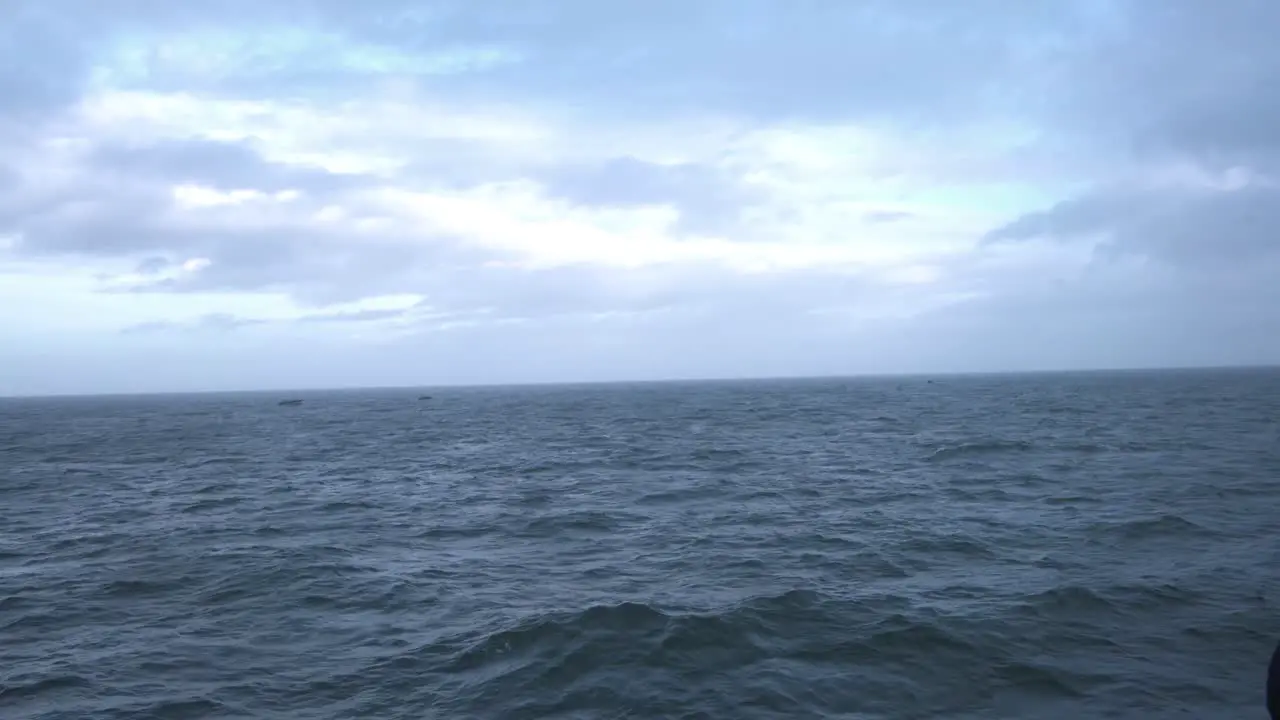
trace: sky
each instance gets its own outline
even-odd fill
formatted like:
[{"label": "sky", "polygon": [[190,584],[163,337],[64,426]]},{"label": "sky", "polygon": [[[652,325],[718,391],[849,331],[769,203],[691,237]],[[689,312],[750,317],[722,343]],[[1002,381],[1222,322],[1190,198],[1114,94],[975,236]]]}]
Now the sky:
[{"label": "sky", "polygon": [[0,1],[0,395],[540,382],[1269,364],[1280,362],[1280,2],[1272,0],[548,0],[210,0],[201,4],[137,0]]}]

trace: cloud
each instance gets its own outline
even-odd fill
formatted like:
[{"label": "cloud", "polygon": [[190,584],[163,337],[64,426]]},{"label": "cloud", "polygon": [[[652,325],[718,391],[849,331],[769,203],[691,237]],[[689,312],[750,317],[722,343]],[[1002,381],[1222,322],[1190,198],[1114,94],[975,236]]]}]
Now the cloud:
[{"label": "cloud", "polygon": [[1059,204],[1050,210],[1029,214],[988,234],[988,242],[1012,241],[1046,237],[1066,241],[1095,241],[1118,253],[1130,253],[1177,264],[1191,271],[1223,263],[1245,267],[1280,254],[1280,245],[1273,232],[1280,224],[1280,185],[1264,182],[1236,188],[1158,188],[1141,192],[1123,189],[1103,190]]},{"label": "cloud", "polygon": [[232,190],[248,188],[269,192],[303,189],[312,194],[359,186],[370,181],[358,175],[337,173],[305,165],[269,162],[245,142],[222,142],[203,139],[164,140],[150,143],[110,143],[94,148],[86,161],[96,171],[113,178],[146,178],[172,184],[194,184],[222,190]]},{"label": "cloud", "polygon": [[873,223],[892,223],[911,219],[916,217],[914,213],[899,211],[887,211],[869,211],[864,216],[867,221]]},{"label": "cloud", "polygon": [[[245,97],[274,98],[283,93],[332,94],[385,78],[428,79],[438,90],[466,97],[501,96],[541,106],[593,98],[592,111],[618,114],[737,112],[760,118],[846,118],[853,114],[904,114],[919,121],[942,110],[957,112],[979,103],[1000,103],[998,79],[1051,71],[1054,57],[1041,46],[1088,30],[1088,7],[1036,0],[1013,7],[988,0],[962,8],[934,0],[868,2],[797,10],[782,2],[710,2],[693,8],[673,0],[605,7],[585,0],[470,4],[381,0],[363,4],[290,0],[268,4],[226,0],[212,5],[163,7],[125,2],[68,0],[57,11],[22,8],[14,33],[17,37],[48,37],[55,28],[77,52],[31,43],[29,58],[61,60],[44,76],[58,79],[64,100],[90,80],[147,85],[166,91],[236,93]],[[892,68],[892,81],[885,81],[884,68]]]},{"label": "cloud", "polygon": [[86,62],[86,49],[79,40],[85,30],[76,23],[58,19],[57,14],[34,3],[13,4],[3,11],[6,21],[0,24],[0,97],[5,98],[0,114],[0,129],[8,130],[10,122],[17,124],[36,121],[77,101],[82,90],[83,68]]},{"label": "cloud", "polygon": [[133,325],[125,328],[121,331],[126,334],[176,331],[204,333],[209,331],[220,332],[225,332],[245,327],[262,324],[263,320],[241,317],[225,313],[211,313],[200,317],[197,321],[189,323],[182,323],[167,321],[154,321]]},{"label": "cloud", "polygon": [[201,333],[209,331],[226,332],[272,324],[282,325],[297,323],[309,324],[316,323],[364,323],[391,320],[405,317],[412,312],[412,308],[373,308],[349,311],[308,313],[288,318],[263,318],[245,317],[227,313],[208,313],[188,322],[150,321],[128,326],[120,331],[125,334],[174,332]]},{"label": "cloud", "polygon": [[1122,50],[1110,44],[1118,56],[1081,63],[1078,73],[1090,72],[1097,82],[1075,85],[1076,112],[1105,109],[1114,129],[1098,135],[1114,147],[1125,145],[1132,150],[1093,186],[1047,209],[1029,213],[988,233],[988,241],[1017,240],[1039,237],[1095,242],[1112,255],[1126,254],[1176,266],[1184,277],[1184,291],[1198,291],[1209,275],[1228,285],[1250,275],[1259,267],[1273,267],[1280,249],[1275,239],[1280,180],[1280,95],[1273,89],[1280,76],[1280,52],[1268,41],[1266,28],[1280,21],[1280,8],[1273,3],[1239,0],[1211,9],[1181,4],[1127,3],[1129,32],[1117,38],[1132,42]]},{"label": "cloud", "polygon": [[281,290],[311,302],[334,302],[382,292],[404,281],[414,267],[451,251],[446,242],[390,228],[378,214],[332,204],[339,195],[377,186],[378,180],[298,164],[270,162],[244,144],[201,140],[161,141],[150,144],[122,146],[108,141],[79,152],[47,152],[50,165],[61,167],[48,178],[37,168],[15,182],[20,189],[0,204],[0,234],[9,233],[19,238],[11,251],[26,257],[132,259],[137,278],[118,278],[112,288],[154,292],[251,291]]},{"label": "cloud", "polygon": [[[1280,54],[1269,39],[1269,28],[1280,20],[1280,6],[1260,0],[1234,0],[1208,8],[1189,3],[1128,2],[1115,4],[1111,31],[1102,35],[1093,52],[1077,63],[1067,100],[1073,106],[1067,115],[1098,135],[1120,140],[1140,152],[1197,158],[1201,162],[1250,163],[1274,154],[1280,108],[1273,85],[1280,73]],[[1104,124],[1113,128],[1107,132],[1099,127]]]},{"label": "cloud", "polygon": [[[329,357],[310,378],[349,385],[370,377],[499,379],[824,372],[950,367],[968,369],[1280,358],[1260,336],[1276,328],[1280,159],[1280,55],[1267,31],[1280,20],[1276,3],[1252,0],[1205,4],[1118,0],[953,3],[911,0],[796,5],[784,2],[444,2],[301,0],[168,5],[70,0],[0,8],[0,301],[0,349],[0,361],[37,369],[29,353],[95,354],[110,364],[162,356],[244,364],[243,385],[290,378],[264,359],[285,340],[287,357]],[[56,377],[25,374],[27,386],[57,386]],[[101,383],[128,384],[122,371],[102,370]],[[430,354],[428,367],[396,358]]]},{"label": "cloud", "polygon": [[1074,301],[1114,309],[1111,319],[1097,319],[1099,327],[1127,316],[1120,306],[1143,309],[1123,326],[1132,329],[1129,341],[1116,329],[1114,342],[1123,346],[1162,328],[1178,328],[1188,340],[1163,344],[1170,354],[1204,355],[1190,345],[1216,348],[1212,355],[1275,362],[1275,344],[1265,340],[1280,326],[1275,283],[1266,279],[1280,273],[1279,213],[1280,189],[1280,96],[1274,88],[1280,73],[1280,53],[1267,38],[1267,28],[1280,20],[1280,8],[1272,3],[1239,0],[1211,8],[1179,3],[1120,3],[1113,29],[1071,72],[1078,79],[1069,86],[1070,111],[1062,113],[1061,127],[1072,129],[1089,152],[1115,154],[1081,189],[1047,207],[1024,214],[986,233],[986,248],[1011,244],[1070,243],[1092,249],[1093,267],[1129,268],[1128,282],[1141,289],[1122,301],[1079,294]]},{"label": "cloud", "polygon": [[[286,292],[305,302],[335,302],[383,292],[421,290],[437,298],[464,298],[460,284],[502,296],[506,279],[483,285],[503,272],[484,268],[510,266],[526,287],[531,268],[542,268],[537,282],[554,286],[558,267],[664,268],[708,264],[750,269],[847,265],[850,272],[869,264],[892,268],[937,251],[926,246],[885,248],[868,241],[832,241],[843,228],[782,223],[761,213],[786,212],[793,200],[753,185],[731,167],[679,163],[666,165],[629,158],[529,164],[529,179],[437,184],[409,170],[404,176],[333,172],[305,161],[271,160],[245,142],[161,139],[150,143],[102,141],[77,150],[49,149],[47,166],[60,168],[50,180],[35,172],[4,215],[5,229],[21,237],[15,249],[24,256],[130,258],[139,277],[115,283],[150,292]],[[199,258],[200,266],[171,274],[163,270]],[[563,290],[531,290],[530,300]],[[589,272],[580,272],[572,282],[588,282]],[[800,228],[812,237],[785,237]],[[754,228],[743,227],[754,211]],[[766,156],[761,168],[778,161]],[[848,200],[826,201],[841,208]]]},{"label": "cloud", "polygon": [[551,194],[585,205],[614,206],[674,205],[679,209],[683,229],[693,232],[714,232],[730,227],[744,206],[761,199],[761,194],[725,170],[692,163],[664,165],[638,160],[632,157],[618,157],[591,164],[572,164],[551,168],[537,176]]}]

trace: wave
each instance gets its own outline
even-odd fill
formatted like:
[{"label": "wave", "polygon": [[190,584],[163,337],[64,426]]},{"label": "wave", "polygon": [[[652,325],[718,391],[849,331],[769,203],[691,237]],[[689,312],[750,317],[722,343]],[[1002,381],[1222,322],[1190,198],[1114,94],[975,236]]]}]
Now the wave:
[{"label": "wave", "polygon": [[1051,589],[1025,597],[1017,607],[1017,612],[1041,619],[1061,619],[1077,621],[1089,617],[1111,617],[1128,612],[1143,613],[1165,611],[1190,605],[1198,599],[1199,595],[1187,589],[1167,583],[1119,584],[1095,588],[1079,585],[1068,585]]},{"label": "wave", "polygon": [[1102,498],[1080,495],[1063,495],[1059,496],[1052,496],[1043,498],[1042,503],[1050,505],[1061,505],[1070,506],[1080,504],[1098,504],[1103,502]]},{"label": "wave", "polygon": [[57,555],[76,551],[89,552],[97,548],[118,546],[118,544],[128,541],[129,536],[121,532],[86,532],[78,536],[61,538],[49,544],[46,550]]},{"label": "wave", "polygon": [[1063,415],[1072,416],[1095,415],[1099,414],[1100,410],[1095,407],[1090,407],[1058,405],[1041,408],[1040,411],[1050,415]]},{"label": "wave", "polygon": [[[996,631],[935,614],[911,610],[907,599],[895,596],[856,600],[805,589],[794,589],[780,594],[756,597],[718,610],[680,611],[640,602],[592,606],[577,612],[535,616],[469,641],[455,638],[382,663],[383,667],[429,675],[462,706],[483,704],[497,714],[560,715],[595,707],[644,706],[659,716],[682,707],[714,707],[710,698],[724,682],[751,688],[759,702],[777,705],[777,711],[809,715],[822,707],[834,713],[871,709],[860,689],[876,687],[883,692],[889,677],[909,696],[957,708],[958,696],[968,694],[977,706],[993,688],[1016,687],[1022,695],[1043,699],[1077,699],[1106,678],[1080,674],[1043,662],[1023,661],[1015,645]],[[493,707],[498,698],[520,698],[521,707]],[[843,679],[836,685],[821,678]]]},{"label": "wave", "polygon": [[508,529],[514,536],[528,538],[554,538],[565,532],[590,533],[612,533],[621,530],[627,523],[644,520],[644,516],[620,512],[590,511],[570,511],[537,516],[523,520],[517,526]]},{"label": "wave", "polygon": [[92,683],[85,677],[73,674],[67,674],[42,677],[24,682],[20,681],[7,683],[0,686],[0,703],[24,701],[28,701],[69,689],[79,689],[91,687]]},{"label": "wave", "polygon": [[[461,703],[518,697],[537,706],[541,714],[555,714],[583,708],[584,694],[618,693],[625,704],[628,687],[646,687],[645,702],[653,702],[653,688],[667,687],[677,696],[694,693],[730,671],[744,678],[756,676],[765,666],[773,669],[775,680],[798,689],[816,668],[826,675],[839,672],[856,684],[877,673],[906,671],[913,679],[954,672],[955,666],[986,668],[987,678],[1022,685],[1034,694],[1073,698],[1082,692],[1082,681],[1054,668],[1012,661],[1007,645],[965,627],[951,627],[946,619],[910,611],[908,602],[899,597],[853,600],[806,589],[794,589],[775,595],[756,597],[719,610],[681,611],[642,602],[590,606],[580,611],[534,616],[478,637],[448,639],[386,661],[366,672],[396,670],[429,674]],[[787,694],[780,688],[769,696],[782,703]],[[916,688],[929,695],[933,688]]]},{"label": "wave", "polygon": [[182,468],[193,470],[208,467],[213,467],[225,465],[235,465],[246,464],[250,461],[250,457],[242,456],[223,455],[225,456],[216,456],[199,458],[190,460],[182,464]]},{"label": "wave", "polygon": [[486,521],[481,522],[468,522],[447,525],[443,524],[428,528],[416,534],[416,539],[438,541],[477,539],[496,532],[501,528],[493,523]]},{"label": "wave", "polygon": [[745,663],[764,656],[767,637],[781,630],[783,625],[806,620],[819,623],[823,618],[822,605],[828,599],[813,590],[792,590],[782,594],[754,599],[722,611],[681,613],[641,602],[591,606],[581,611],[531,617],[510,628],[487,635],[457,653],[440,669],[447,673],[470,672],[495,662],[511,664],[513,660],[538,661],[520,664],[538,677],[585,673],[595,666],[616,664],[655,667],[702,666],[708,655],[723,655],[713,667]]},{"label": "wave", "polygon": [[316,508],[316,512],[328,514],[335,514],[373,509],[376,509],[378,506],[368,501],[362,500],[337,500],[335,501],[328,501]]},{"label": "wave", "polygon": [[1212,530],[1176,514],[1164,514],[1158,517],[1118,522],[1100,522],[1092,524],[1089,528],[1089,533],[1110,536],[1127,541],[1140,540],[1172,536],[1186,536],[1187,534],[1208,535],[1214,534]]},{"label": "wave", "polygon": [[950,487],[945,489],[945,493],[950,499],[968,502],[978,502],[991,503],[1014,502],[1021,500],[1019,496],[997,487],[980,487],[973,489],[962,487]]},{"label": "wave", "polygon": [[101,596],[118,599],[131,599],[161,595],[172,591],[180,586],[173,583],[138,580],[116,580],[104,584],[100,589]]},{"label": "wave", "polygon": [[931,559],[940,554],[951,554],[961,556],[966,559],[995,559],[1001,557],[996,547],[965,534],[956,533],[947,536],[929,535],[914,535],[901,544],[898,549],[911,557]]},{"label": "wave", "polygon": [[236,496],[231,497],[211,498],[205,498],[185,506],[179,510],[180,513],[187,514],[199,513],[208,511],[217,510],[233,507],[243,502],[243,498]]},{"label": "wave", "polygon": [[1077,617],[1093,612],[1105,613],[1114,610],[1114,605],[1095,590],[1077,584],[1053,588],[1027,597],[1019,605],[1019,612],[1040,617],[1058,616]]},{"label": "wave", "polygon": [[7,595],[0,598],[0,611],[5,612],[10,612],[38,605],[37,602],[21,595]]},{"label": "wave", "polygon": [[232,706],[217,701],[203,698],[163,700],[145,705],[119,709],[110,717],[129,718],[137,718],[149,720],[183,720],[190,718],[241,717],[245,714]]},{"label": "wave", "polygon": [[1027,441],[1013,441],[989,440],[948,445],[936,448],[929,456],[929,460],[935,462],[949,460],[964,457],[1017,452],[1026,452],[1034,449],[1034,444]]},{"label": "wave", "polygon": [[205,485],[191,493],[197,495],[217,494],[229,491],[235,491],[240,489],[237,483],[223,480]]},{"label": "wave", "polygon": [[706,489],[698,486],[672,490],[664,490],[648,492],[638,498],[636,502],[640,505],[667,505],[680,504],[708,497],[715,497],[710,493],[706,492]]}]

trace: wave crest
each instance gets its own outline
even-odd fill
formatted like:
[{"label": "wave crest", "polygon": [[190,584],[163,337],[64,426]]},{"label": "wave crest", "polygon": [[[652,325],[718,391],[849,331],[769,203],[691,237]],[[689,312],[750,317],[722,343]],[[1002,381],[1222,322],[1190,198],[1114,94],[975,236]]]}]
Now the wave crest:
[{"label": "wave crest", "polygon": [[952,445],[946,445],[935,448],[929,457],[930,462],[936,462],[971,456],[976,456],[1017,452],[1026,452],[1034,449],[1034,445],[1026,441],[987,440],[983,441],[969,442]]}]

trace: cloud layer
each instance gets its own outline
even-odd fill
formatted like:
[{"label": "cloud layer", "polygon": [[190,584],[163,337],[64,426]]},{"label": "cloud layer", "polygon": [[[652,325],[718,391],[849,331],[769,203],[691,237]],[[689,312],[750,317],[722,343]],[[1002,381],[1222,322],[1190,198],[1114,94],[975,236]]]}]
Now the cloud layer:
[{"label": "cloud layer", "polygon": [[1280,174],[1280,51],[1271,39],[1280,6],[1263,0],[1109,0],[947,3],[939,0],[846,3],[736,2],[373,2],[223,0],[206,5],[70,0],[64,3],[13,2],[0,10],[0,375],[0,393],[19,393],[1010,369],[1277,362],[1280,358]]}]

